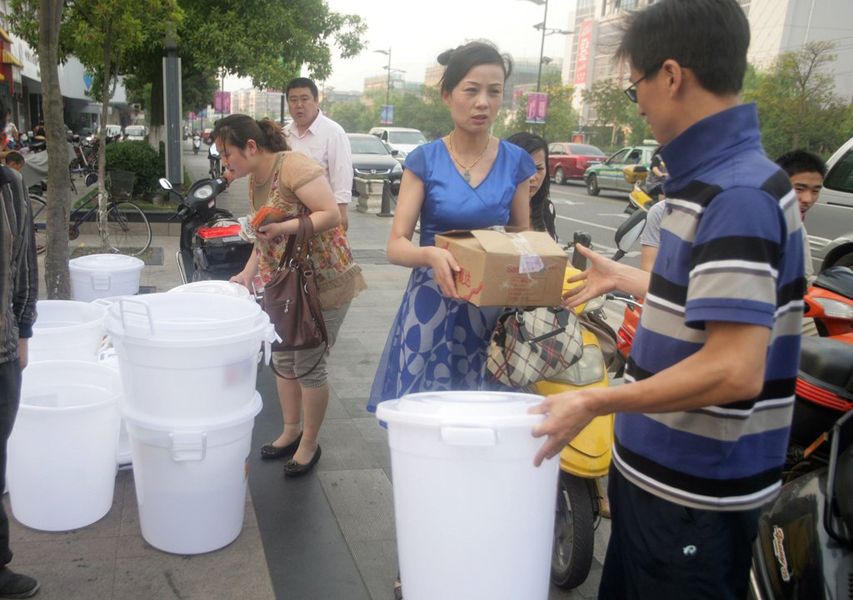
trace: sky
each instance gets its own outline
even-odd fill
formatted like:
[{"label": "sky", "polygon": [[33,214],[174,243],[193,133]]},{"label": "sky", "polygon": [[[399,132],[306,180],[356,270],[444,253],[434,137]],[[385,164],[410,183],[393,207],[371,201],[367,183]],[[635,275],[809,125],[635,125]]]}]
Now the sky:
[{"label": "sky", "polygon": [[[532,27],[543,20],[544,6],[535,4],[532,0],[325,0],[333,12],[360,15],[368,27],[364,36],[365,48],[358,56],[348,59],[333,56],[333,73],[324,83],[340,91],[362,91],[364,77],[383,74],[389,58],[373,51],[391,49],[391,68],[405,70],[405,81],[423,82],[426,67],[436,64],[435,57],[441,52],[472,39],[488,39],[516,59],[538,60],[542,33]],[[548,0],[547,28],[571,29],[573,25],[569,20],[577,0]],[[544,56],[567,59],[565,49],[568,36],[555,34],[545,36]],[[233,77],[225,79],[225,90],[233,90],[251,87],[250,81]]]}]

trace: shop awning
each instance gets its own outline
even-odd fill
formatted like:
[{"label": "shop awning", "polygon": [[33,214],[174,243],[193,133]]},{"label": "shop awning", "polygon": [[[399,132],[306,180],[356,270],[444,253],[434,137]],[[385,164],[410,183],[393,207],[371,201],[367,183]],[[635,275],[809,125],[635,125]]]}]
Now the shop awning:
[{"label": "shop awning", "polygon": [[7,49],[3,49],[2,54],[2,62],[5,64],[10,64],[19,67],[23,67],[22,62]]},{"label": "shop awning", "polygon": [[0,38],[9,43],[12,43],[12,40],[7,32],[1,26],[0,29]]}]

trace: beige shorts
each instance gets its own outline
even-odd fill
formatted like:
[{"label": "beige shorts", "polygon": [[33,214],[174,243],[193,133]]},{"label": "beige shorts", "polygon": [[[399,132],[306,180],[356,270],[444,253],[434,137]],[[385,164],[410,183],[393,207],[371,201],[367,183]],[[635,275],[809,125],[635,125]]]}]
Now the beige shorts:
[{"label": "beige shorts", "polygon": [[[301,375],[311,370],[311,372],[299,378],[299,384],[305,388],[317,388],[326,385],[328,376],[327,365],[328,352],[324,345],[308,350],[286,351],[274,352],[272,356],[273,365],[277,371],[287,376]],[[340,307],[322,311],[329,340],[329,351],[334,345],[339,331],[350,304],[350,302]],[[317,363],[316,369],[310,369]]]}]

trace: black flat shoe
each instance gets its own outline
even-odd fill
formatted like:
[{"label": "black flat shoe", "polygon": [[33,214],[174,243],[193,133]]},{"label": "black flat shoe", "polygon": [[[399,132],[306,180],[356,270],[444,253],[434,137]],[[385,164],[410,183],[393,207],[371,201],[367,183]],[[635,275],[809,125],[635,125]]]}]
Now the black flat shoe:
[{"label": "black flat shoe", "polygon": [[261,458],[265,460],[269,460],[287,457],[292,457],[296,451],[302,438],[302,433],[300,433],[298,437],[291,443],[281,448],[277,447],[272,444],[267,444],[261,447],[260,452]]},{"label": "black flat shoe", "polygon": [[284,464],[283,472],[285,477],[300,477],[310,472],[319,460],[321,453],[321,447],[318,445],[313,457],[307,464],[302,464],[291,459]]}]

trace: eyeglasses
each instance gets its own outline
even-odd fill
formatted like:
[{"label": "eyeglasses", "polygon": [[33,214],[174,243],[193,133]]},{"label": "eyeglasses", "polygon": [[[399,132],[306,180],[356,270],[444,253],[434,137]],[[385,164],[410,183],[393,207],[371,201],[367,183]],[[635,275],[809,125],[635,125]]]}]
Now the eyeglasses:
[{"label": "eyeglasses", "polygon": [[656,74],[660,67],[656,67],[655,69],[649,71],[643,76],[637,80],[632,82],[628,87],[624,89],[624,92],[629,99],[633,103],[637,103],[637,91],[636,86],[641,82]]}]

